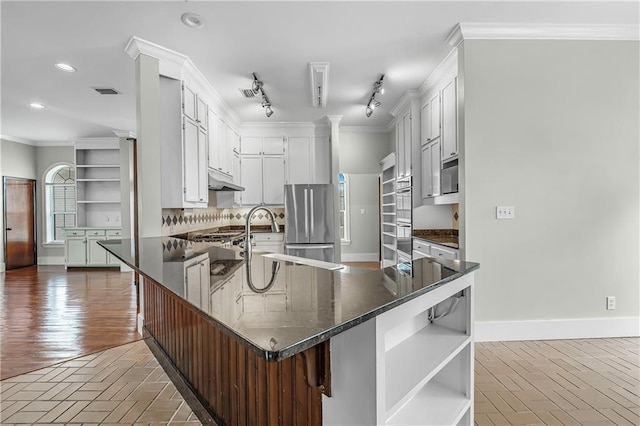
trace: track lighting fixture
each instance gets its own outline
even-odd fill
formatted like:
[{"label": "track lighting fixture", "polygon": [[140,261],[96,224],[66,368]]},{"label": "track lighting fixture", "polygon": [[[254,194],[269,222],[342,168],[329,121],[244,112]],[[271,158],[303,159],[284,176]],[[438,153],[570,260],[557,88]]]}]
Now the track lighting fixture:
[{"label": "track lighting fixture", "polygon": [[262,107],[265,108],[265,113],[267,117],[271,117],[273,113],[270,102],[268,97],[264,91],[263,86],[263,82],[257,78],[256,73],[251,73],[254,79],[252,85],[251,91],[256,95],[261,94],[262,98]]},{"label": "track lighting fixture", "polygon": [[373,114],[375,108],[379,107],[382,104],[374,97],[378,94],[383,95],[384,93],[384,88],[382,87],[383,83],[384,74],[382,74],[378,80],[373,84],[373,91],[369,101],[366,108],[366,116],[369,117]]}]

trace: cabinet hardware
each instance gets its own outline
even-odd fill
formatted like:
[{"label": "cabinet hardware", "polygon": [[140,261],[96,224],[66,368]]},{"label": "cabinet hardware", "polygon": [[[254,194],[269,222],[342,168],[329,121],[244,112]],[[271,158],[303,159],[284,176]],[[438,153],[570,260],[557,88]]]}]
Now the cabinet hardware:
[{"label": "cabinet hardware", "polygon": [[[7,231],[11,231],[13,229],[11,228],[6,228]],[[74,234],[75,236],[75,233]]]},{"label": "cabinet hardware", "polygon": [[452,156],[456,154],[453,152],[449,154]]}]

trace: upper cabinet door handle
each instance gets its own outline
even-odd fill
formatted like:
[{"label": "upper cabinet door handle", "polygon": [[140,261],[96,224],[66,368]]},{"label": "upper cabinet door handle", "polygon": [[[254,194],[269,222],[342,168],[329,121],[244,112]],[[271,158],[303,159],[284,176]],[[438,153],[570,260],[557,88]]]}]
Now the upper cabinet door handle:
[{"label": "upper cabinet door handle", "polygon": [[11,228],[6,228],[7,231],[11,231],[13,229]]}]

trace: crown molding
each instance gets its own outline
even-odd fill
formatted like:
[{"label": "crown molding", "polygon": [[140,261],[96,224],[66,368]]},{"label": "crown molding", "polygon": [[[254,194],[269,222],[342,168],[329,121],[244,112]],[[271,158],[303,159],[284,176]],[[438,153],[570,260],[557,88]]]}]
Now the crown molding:
[{"label": "crown molding", "polygon": [[122,138],[136,138],[136,133],[132,131],[124,131],[114,130],[113,132],[117,137]]},{"label": "crown molding", "polygon": [[160,64],[160,73],[176,79],[181,79],[181,74],[184,73],[188,76],[190,80],[203,89],[210,99],[221,108],[228,117],[237,124],[241,122],[240,118],[237,115],[229,106],[191,60],[188,56],[135,36],[132,36],[123,50],[134,60],[141,54],[153,57],[159,60]]},{"label": "crown molding", "polygon": [[524,23],[516,24],[494,23],[458,23],[448,36],[445,42],[456,48],[463,40],[474,39],[497,40],[597,40],[640,40],[640,26],[636,25],[584,25],[562,24],[530,24]]},{"label": "crown molding", "polygon": [[28,145],[33,146],[37,146],[37,143],[34,141],[18,137],[10,136],[11,135],[0,134],[0,139],[12,142]]},{"label": "crown molding", "polygon": [[326,117],[328,122],[331,126],[336,125],[334,126],[339,126],[341,119],[342,121],[343,115],[327,115]]},{"label": "crown molding", "polygon": [[239,129],[251,129],[255,128],[276,129],[288,128],[305,129],[311,129],[324,128],[328,127],[328,124],[317,124],[310,122],[242,122]]},{"label": "crown molding", "polygon": [[418,97],[420,91],[412,89],[413,90],[407,90],[402,96],[389,111],[392,116],[397,117],[402,110],[409,106],[411,102]]},{"label": "crown molding", "polygon": [[388,134],[390,130],[385,126],[343,126],[339,128],[341,133],[351,133],[372,134]]},{"label": "crown molding", "polygon": [[458,52],[456,48],[452,48],[445,58],[434,70],[427,78],[418,90],[421,96],[425,95],[427,91],[434,87],[437,83],[441,81],[445,75],[457,75],[458,57]]}]

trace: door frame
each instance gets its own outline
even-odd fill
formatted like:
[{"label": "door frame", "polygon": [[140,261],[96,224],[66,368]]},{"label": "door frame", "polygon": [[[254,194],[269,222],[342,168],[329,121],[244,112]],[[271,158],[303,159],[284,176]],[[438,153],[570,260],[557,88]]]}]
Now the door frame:
[{"label": "door frame", "polygon": [[2,176],[3,194],[3,204],[2,208],[3,220],[3,260],[6,271],[7,259],[7,185],[7,180],[26,182],[33,182],[33,191],[32,195],[33,211],[33,216],[32,221],[33,225],[34,237],[33,249],[34,253],[34,265],[37,265],[37,243],[38,239],[37,216],[37,201],[36,197],[37,189],[37,181],[34,179],[24,178],[9,176]]}]

